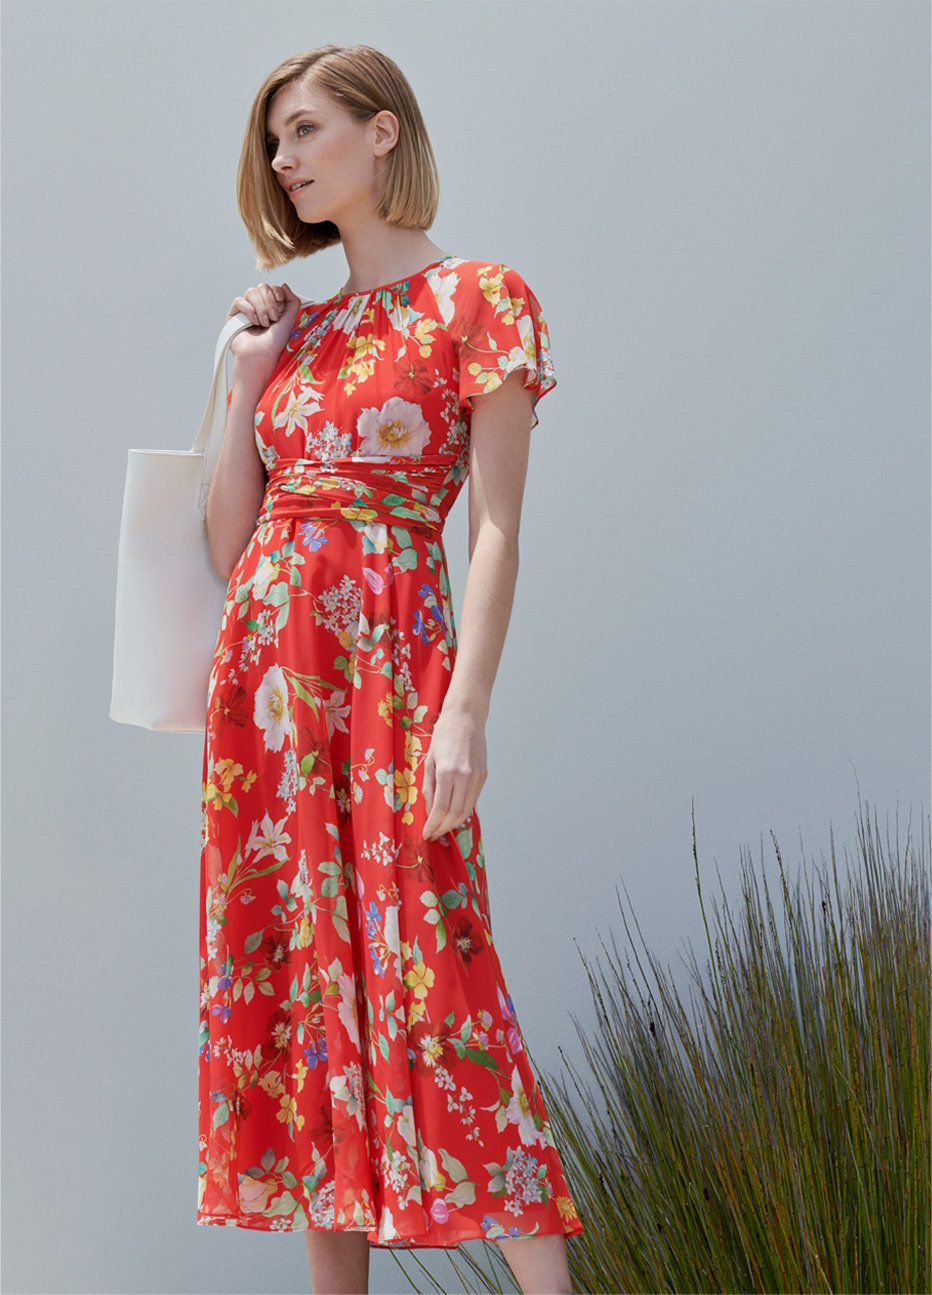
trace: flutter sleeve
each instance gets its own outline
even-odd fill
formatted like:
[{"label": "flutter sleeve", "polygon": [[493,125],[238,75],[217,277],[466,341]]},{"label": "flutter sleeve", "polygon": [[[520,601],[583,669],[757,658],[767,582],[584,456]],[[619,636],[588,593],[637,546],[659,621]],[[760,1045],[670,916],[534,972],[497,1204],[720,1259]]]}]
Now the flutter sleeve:
[{"label": "flutter sleeve", "polygon": [[475,262],[466,274],[466,267],[458,267],[458,281],[453,297],[453,316],[449,324],[457,360],[460,404],[472,411],[472,396],[495,391],[510,373],[518,369],[525,369],[524,386],[533,390],[533,411],[532,428],[539,424],[536,408],[539,399],[556,385],[548,329],[538,300],[524,279],[513,269],[504,265]]}]

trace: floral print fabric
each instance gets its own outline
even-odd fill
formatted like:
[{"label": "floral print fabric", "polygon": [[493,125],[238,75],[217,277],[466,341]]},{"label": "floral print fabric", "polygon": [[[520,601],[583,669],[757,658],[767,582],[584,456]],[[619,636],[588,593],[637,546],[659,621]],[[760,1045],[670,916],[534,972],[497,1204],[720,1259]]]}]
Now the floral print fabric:
[{"label": "floral print fabric", "polygon": [[527,283],[510,267],[448,256],[401,282],[304,305],[256,411],[254,435],[269,480],[257,526],[230,578],[211,676],[204,752],[200,930],[199,1179],[197,1222],[275,1231],[301,1229],[362,1230],[378,1246],[454,1246],[467,1239],[582,1232],[495,949],[478,813],[442,839],[424,842],[423,764],[456,659],[456,635],[442,534],[443,522],[468,475],[471,397],[493,390],[518,368],[537,399],[555,385],[546,323]]}]

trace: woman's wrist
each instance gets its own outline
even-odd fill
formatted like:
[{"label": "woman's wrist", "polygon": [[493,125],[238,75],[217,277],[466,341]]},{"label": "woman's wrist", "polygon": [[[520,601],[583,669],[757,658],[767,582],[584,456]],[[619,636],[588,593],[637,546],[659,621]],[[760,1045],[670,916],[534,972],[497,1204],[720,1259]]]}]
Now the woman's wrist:
[{"label": "woman's wrist", "polygon": [[462,693],[451,684],[443,701],[442,710],[447,713],[453,713],[476,722],[484,724],[487,720],[490,707],[490,697],[480,689],[472,688]]},{"label": "woman's wrist", "polygon": [[269,381],[270,374],[265,366],[234,357],[230,388],[233,399],[247,399],[256,405]]}]

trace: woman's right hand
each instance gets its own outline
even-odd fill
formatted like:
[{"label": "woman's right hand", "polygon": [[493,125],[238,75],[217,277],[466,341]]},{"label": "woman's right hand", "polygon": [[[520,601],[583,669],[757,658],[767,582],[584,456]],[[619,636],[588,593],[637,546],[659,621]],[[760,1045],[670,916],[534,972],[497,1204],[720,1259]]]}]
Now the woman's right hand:
[{"label": "woman's right hand", "polygon": [[246,290],[244,294],[235,298],[226,319],[242,312],[254,320],[254,326],[237,333],[230,346],[235,368],[246,371],[258,382],[266,383],[271,376],[294,327],[301,299],[293,293],[287,283],[280,286],[264,283]]}]

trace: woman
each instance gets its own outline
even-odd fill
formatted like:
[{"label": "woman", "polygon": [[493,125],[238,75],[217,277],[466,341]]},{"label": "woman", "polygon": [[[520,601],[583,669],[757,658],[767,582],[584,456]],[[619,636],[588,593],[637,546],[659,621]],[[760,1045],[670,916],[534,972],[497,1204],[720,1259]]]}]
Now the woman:
[{"label": "woman", "polygon": [[[547,329],[533,292],[512,268],[446,253],[427,237],[439,197],[434,156],[414,94],[395,62],[369,46],[325,46],[285,61],[267,77],[253,104],[238,171],[238,205],[264,270],[341,242],[350,268],[346,287],[329,299],[302,301],[286,283],[249,287],[230,307],[255,322],[236,338],[227,424],[206,507],[212,562],[230,583],[211,678],[205,751],[202,875],[199,1223],[306,1232],[314,1291],[366,1290],[369,1246],[454,1246],[473,1237],[497,1241],[524,1291],[570,1291],[565,1237],[582,1232],[493,944],[477,800],[486,779],[485,721],[515,591],[521,502],[537,398],[554,386]],[[441,532],[444,519],[468,476],[470,566],[457,642]]]}]

